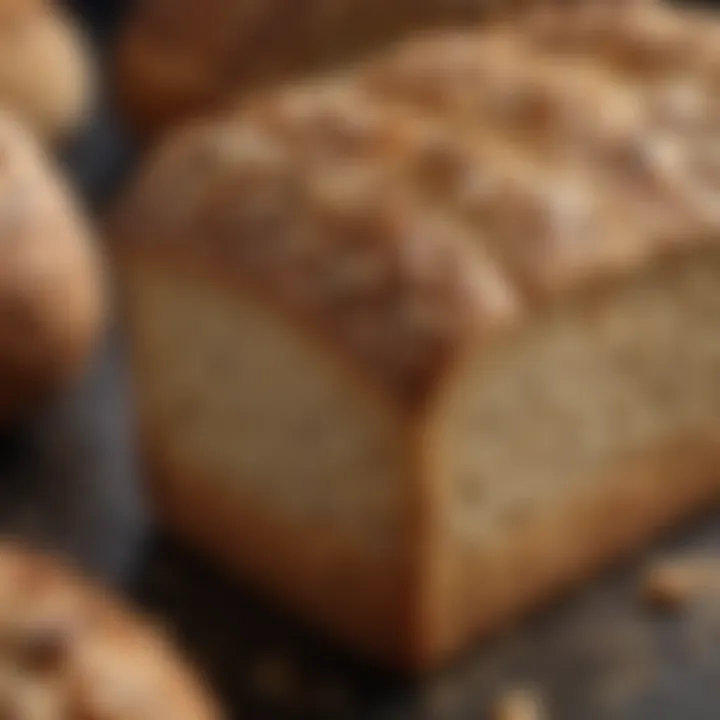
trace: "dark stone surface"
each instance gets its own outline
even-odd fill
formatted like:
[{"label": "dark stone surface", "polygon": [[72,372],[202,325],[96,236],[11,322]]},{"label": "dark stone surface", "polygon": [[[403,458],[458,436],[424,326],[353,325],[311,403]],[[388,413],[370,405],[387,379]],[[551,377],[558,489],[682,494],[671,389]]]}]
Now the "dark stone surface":
[{"label": "dark stone surface", "polygon": [[[381,673],[354,660],[268,606],[250,592],[232,584],[187,551],[162,540],[155,547],[137,589],[140,601],[171,625],[239,718],[350,718],[362,720],[484,720],[497,693],[515,685],[538,687],[555,720],[716,720],[720,706],[720,604],[694,608],[676,617],[653,613],[637,599],[636,586],[643,562],[637,560],[616,570],[597,582],[474,652],[441,675],[413,684]],[[655,546],[653,554],[688,549],[718,552],[720,541],[720,523],[709,517],[686,534]]]},{"label": "dark stone surface", "polygon": [[[466,657],[443,675],[413,685],[360,664],[227,579],[187,551],[167,539],[147,538],[121,345],[115,334],[105,344],[80,387],[53,402],[21,426],[0,433],[0,527],[7,533],[18,533],[40,544],[60,548],[107,582],[118,584],[171,627],[220,693],[236,718],[351,718],[381,720],[483,720],[496,693],[509,685],[538,685],[555,720],[715,720],[720,714],[720,605],[698,608],[677,618],[654,615],[638,603],[635,590],[641,560],[615,570],[596,583]],[[111,114],[105,112],[68,154],[68,166],[91,206],[102,207],[131,165],[128,144],[122,141]],[[720,521],[710,516],[674,539],[655,546],[655,554],[682,548],[720,548]],[[103,2],[77,2],[102,24],[102,39],[111,23],[103,21]]]}]

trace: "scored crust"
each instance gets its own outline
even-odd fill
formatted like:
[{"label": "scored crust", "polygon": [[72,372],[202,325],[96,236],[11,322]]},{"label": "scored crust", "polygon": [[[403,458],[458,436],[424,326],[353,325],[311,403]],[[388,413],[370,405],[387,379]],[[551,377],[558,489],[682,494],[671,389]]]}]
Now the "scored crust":
[{"label": "scored crust", "polygon": [[[269,94],[241,104],[236,114],[176,132],[156,153],[122,205],[116,231],[126,245],[162,253],[168,245],[181,254],[201,258],[247,283],[310,323],[405,404],[426,400],[456,349],[528,314],[534,307],[597,276],[623,274],[642,267],[653,256],[713,235],[720,222],[714,199],[720,172],[710,116],[703,111],[712,103],[715,84],[709,71],[681,77],[684,87],[702,99],[680,133],[655,106],[681,84],[673,75],[644,93],[592,48],[574,64],[537,49],[531,36],[512,27],[411,43],[358,71]],[[685,15],[672,14],[673,26],[685,30]],[[669,11],[643,10],[651,18]],[[567,36],[575,20],[564,17]]]}]

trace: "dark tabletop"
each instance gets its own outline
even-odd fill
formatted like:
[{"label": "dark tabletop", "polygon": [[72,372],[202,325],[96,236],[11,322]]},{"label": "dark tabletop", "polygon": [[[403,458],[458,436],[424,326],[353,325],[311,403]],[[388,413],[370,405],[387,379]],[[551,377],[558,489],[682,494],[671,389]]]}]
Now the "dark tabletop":
[{"label": "dark tabletop", "polygon": [[[113,329],[81,385],[52,402],[35,416],[0,434],[0,529],[67,553],[90,572],[129,595],[169,627],[218,690],[235,717],[394,720],[483,720],[493,699],[504,687],[536,686],[547,700],[553,720],[717,720],[720,716],[720,607],[708,604],[675,617],[652,614],[635,597],[639,572],[650,555],[685,549],[720,549],[720,517],[707,517],[567,599],[470,654],[440,676],[415,684],[387,675],[346,655],[235,583],[150,526],[143,503],[141,469],[133,450],[133,427],[120,333]],[[91,208],[101,209],[133,167],[132,144],[125,139],[107,103],[64,161]],[[111,30],[116,26],[119,3],[99,0],[76,0],[73,4],[81,12],[104,50],[111,48]]]}]

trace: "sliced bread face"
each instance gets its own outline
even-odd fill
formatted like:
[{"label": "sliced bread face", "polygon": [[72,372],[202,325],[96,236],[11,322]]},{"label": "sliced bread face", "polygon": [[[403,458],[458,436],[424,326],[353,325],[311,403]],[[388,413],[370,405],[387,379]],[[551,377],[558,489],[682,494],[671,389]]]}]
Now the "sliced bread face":
[{"label": "sliced bread face", "polygon": [[161,264],[138,261],[125,277],[130,291],[138,401],[144,426],[144,444],[156,476],[155,494],[159,507],[190,536],[291,603],[376,651],[388,653],[411,608],[400,603],[408,588],[412,514],[408,501],[412,496],[409,434],[400,414],[374,388],[352,373],[316,340],[272,312],[259,300],[188,266],[169,269]]},{"label": "sliced bread face", "polygon": [[489,631],[566,585],[585,578],[592,570],[637,547],[639,543],[703,503],[718,499],[720,448],[720,339],[715,330],[720,314],[720,252],[714,250],[668,258],[650,265],[643,274],[589,289],[544,311],[541,317],[492,348],[467,353],[441,395],[431,441],[437,476],[442,477],[437,505],[448,509],[435,521],[435,565],[429,576],[438,593],[435,625],[439,643],[451,646],[476,631]]}]

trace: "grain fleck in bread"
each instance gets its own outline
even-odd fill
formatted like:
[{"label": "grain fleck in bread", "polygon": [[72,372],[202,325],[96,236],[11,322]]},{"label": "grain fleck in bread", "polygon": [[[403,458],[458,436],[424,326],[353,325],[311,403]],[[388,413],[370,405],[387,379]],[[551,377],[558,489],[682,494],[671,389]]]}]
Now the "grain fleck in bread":
[{"label": "grain fleck in bread", "polygon": [[168,641],[146,621],[136,617],[118,603],[54,560],[5,543],[0,548],[0,715],[17,720],[213,720],[221,718],[206,690],[178,657]]},{"label": "grain fleck in bread", "polygon": [[37,144],[17,122],[5,114],[0,114],[0,421],[8,420],[11,415],[70,381],[81,371],[103,325],[105,306],[101,261],[90,230],[64,182]]},{"label": "grain fleck in bread", "polygon": [[[720,169],[716,156],[717,109],[712,113],[716,85],[711,23],[695,38],[693,72],[682,76],[639,67],[624,55],[648,26],[594,27],[614,42],[589,44],[583,53],[550,52],[538,24],[459,33],[409,43],[352,72],[257,96],[232,113],[175,133],[161,146],[117,210],[114,245],[121,270],[146,450],[154,469],[154,495],[165,520],[307,618],[372,655],[405,667],[425,668],[535,606],[718,495],[720,322]],[[647,10],[648,23],[674,22],[682,39],[695,18],[665,9]],[[662,109],[679,87],[699,99],[678,118]],[[570,15],[554,29],[570,40],[585,29]]]},{"label": "grain fleck in bread", "polygon": [[92,110],[94,90],[94,77],[88,44],[79,29],[65,11],[44,0],[31,0],[23,2],[6,0],[0,4],[0,103],[12,111],[45,142],[57,144],[69,139],[83,126]]},{"label": "grain fleck in bread", "polygon": [[[282,0],[142,0],[131,15],[121,38],[117,61],[117,88],[121,105],[134,127],[143,135],[153,135],[181,120],[224,102],[228,95],[328,67],[363,56],[372,49],[410,32],[454,25],[461,26],[517,12],[535,4],[543,5],[545,0],[347,0],[310,0],[302,3]],[[621,0],[617,2],[584,0],[585,4],[598,6],[606,10],[617,5],[635,4],[636,0]]]}]

